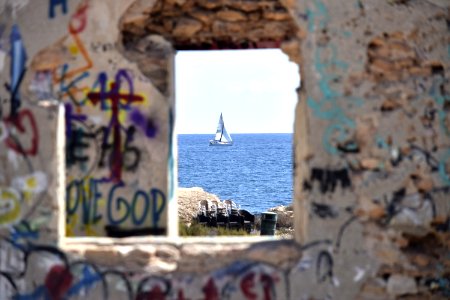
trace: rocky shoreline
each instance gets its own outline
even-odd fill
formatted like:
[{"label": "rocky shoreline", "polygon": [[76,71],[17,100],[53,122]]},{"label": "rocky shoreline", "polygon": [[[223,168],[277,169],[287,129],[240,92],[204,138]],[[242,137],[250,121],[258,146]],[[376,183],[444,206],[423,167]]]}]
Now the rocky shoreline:
[{"label": "rocky shoreline", "polygon": [[[209,203],[223,203],[217,195],[207,192],[200,187],[194,187],[190,188],[178,188],[177,192],[178,194],[178,211],[179,221],[189,227],[195,220],[199,207],[200,201],[205,200]],[[293,233],[293,216],[294,214],[292,205],[287,206],[278,206],[268,209],[268,211],[277,213],[277,230],[281,232],[282,235],[288,235]],[[255,214],[255,223],[258,227],[260,223],[260,213]]]}]

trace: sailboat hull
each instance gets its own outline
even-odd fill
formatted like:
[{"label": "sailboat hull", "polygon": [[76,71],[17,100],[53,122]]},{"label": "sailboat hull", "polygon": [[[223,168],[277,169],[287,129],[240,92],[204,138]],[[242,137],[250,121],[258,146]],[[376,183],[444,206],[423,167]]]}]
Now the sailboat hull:
[{"label": "sailboat hull", "polygon": [[209,146],[232,146],[233,144],[233,142],[223,142],[215,140],[210,140],[209,142]]}]

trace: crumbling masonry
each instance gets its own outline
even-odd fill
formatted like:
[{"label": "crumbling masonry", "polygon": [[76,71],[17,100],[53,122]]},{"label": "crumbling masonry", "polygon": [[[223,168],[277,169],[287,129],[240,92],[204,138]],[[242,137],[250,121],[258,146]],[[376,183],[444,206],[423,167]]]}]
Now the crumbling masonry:
[{"label": "crumbling masonry", "polygon": [[[343,1],[321,0],[114,0],[0,0],[0,299],[414,299],[448,299],[450,295],[450,34],[450,4],[445,0],[359,0]],[[219,239],[182,239],[177,237],[176,175],[177,171],[174,82],[174,56],[177,50],[254,49],[279,48],[299,66],[300,78],[294,130],[294,182],[295,240],[225,238]]]}]

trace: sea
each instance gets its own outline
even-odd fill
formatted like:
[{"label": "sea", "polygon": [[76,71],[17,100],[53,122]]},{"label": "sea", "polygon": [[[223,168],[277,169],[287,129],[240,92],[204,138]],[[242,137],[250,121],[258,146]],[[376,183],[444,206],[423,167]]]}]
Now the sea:
[{"label": "sea", "polygon": [[292,203],[293,192],[292,175],[293,166],[292,144],[293,134],[267,134],[232,134],[234,146],[209,146],[209,141],[215,135],[207,134],[178,134],[178,187],[201,187],[207,192],[215,194],[222,200],[231,199],[239,205],[241,209],[245,209],[254,214],[264,212],[269,208],[281,205],[288,205]]}]

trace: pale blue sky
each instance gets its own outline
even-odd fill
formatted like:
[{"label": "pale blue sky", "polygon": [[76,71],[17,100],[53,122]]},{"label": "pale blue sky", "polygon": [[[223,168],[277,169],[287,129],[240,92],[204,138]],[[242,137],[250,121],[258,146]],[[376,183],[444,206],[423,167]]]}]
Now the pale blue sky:
[{"label": "pale blue sky", "polygon": [[293,133],[294,110],[297,99],[296,89],[299,85],[300,80],[297,65],[289,61],[287,56],[278,49],[266,49],[262,50],[181,51],[176,53],[176,73],[177,129],[178,133],[205,133],[214,134],[221,111],[229,134],[238,133]]}]

